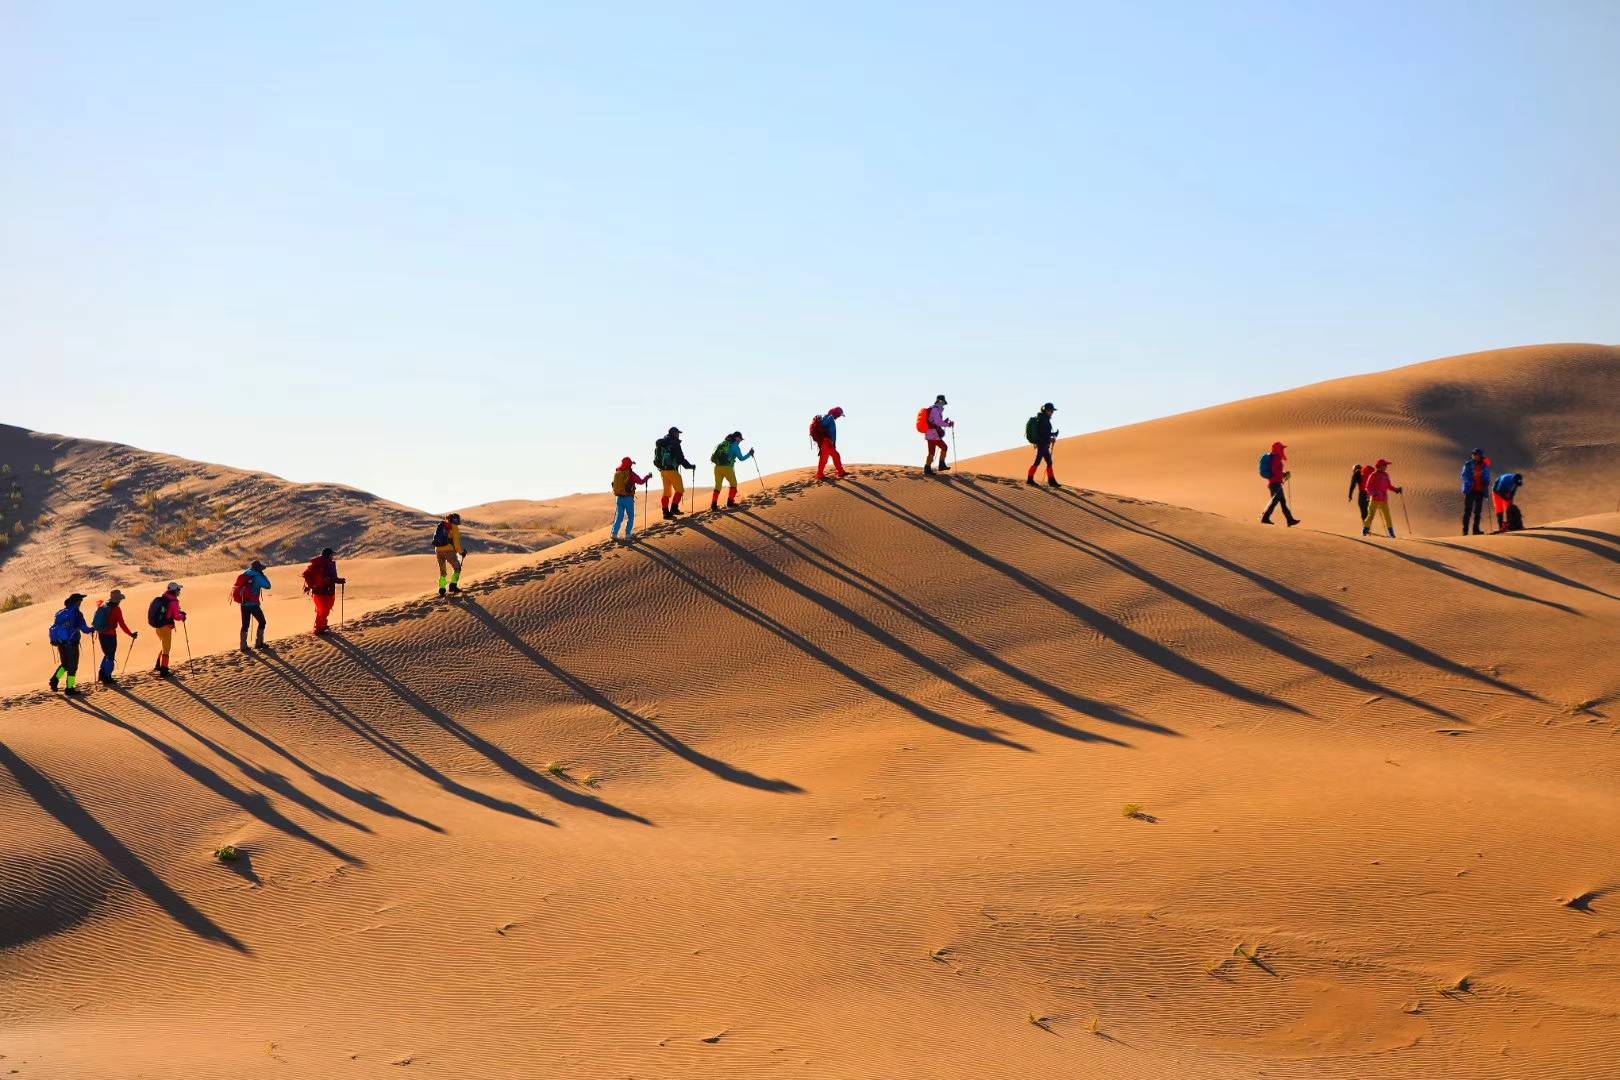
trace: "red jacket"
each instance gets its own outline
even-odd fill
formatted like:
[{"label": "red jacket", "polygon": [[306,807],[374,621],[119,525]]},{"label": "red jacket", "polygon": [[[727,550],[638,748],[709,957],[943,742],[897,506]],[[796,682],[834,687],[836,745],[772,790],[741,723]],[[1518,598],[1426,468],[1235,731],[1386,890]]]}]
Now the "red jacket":
[{"label": "red jacket", "polygon": [[1387,502],[1389,492],[1396,487],[1392,479],[1386,471],[1374,471],[1367,480],[1366,485],[1367,494],[1374,502]]},{"label": "red jacket", "polygon": [[108,605],[104,602],[97,602],[98,609],[105,607],[107,612],[103,629],[99,632],[104,635],[116,636],[116,631],[121,628],[127,636],[133,637],[134,633],[128,626],[124,619],[120,605]]},{"label": "red jacket", "polygon": [[1285,447],[1279,442],[1273,444],[1271,451],[1270,469],[1271,473],[1269,483],[1278,484],[1283,482],[1286,469]]}]

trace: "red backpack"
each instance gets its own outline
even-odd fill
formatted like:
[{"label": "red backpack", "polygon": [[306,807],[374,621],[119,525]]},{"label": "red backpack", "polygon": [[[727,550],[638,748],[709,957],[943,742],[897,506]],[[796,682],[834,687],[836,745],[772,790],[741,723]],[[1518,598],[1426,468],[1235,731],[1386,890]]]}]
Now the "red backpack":
[{"label": "red backpack", "polygon": [[916,430],[920,433],[928,433],[931,429],[931,425],[929,421],[930,407],[925,407],[919,410],[916,423]]},{"label": "red backpack", "polygon": [[238,576],[230,590],[230,599],[232,603],[241,604],[249,601],[251,589],[248,575],[244,572]]},{"label": "red backpack", "polygon": [[312,591],[319,591],[328,586],[328,580],[327,565],[324,557],[316,557],[308,566],[303,573],[303,579],[306,586]]},{"label": "red backpack", "polygon": [[820,414],[812,419],[809,429],[809,434],[812,441],[818,445],[826,438],[826,430],[823,424],[823,418]]}]

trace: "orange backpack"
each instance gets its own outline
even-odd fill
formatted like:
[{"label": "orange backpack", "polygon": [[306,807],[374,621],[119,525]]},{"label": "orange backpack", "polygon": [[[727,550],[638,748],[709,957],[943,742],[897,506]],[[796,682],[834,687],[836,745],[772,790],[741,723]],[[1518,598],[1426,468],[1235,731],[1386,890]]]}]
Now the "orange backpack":
[{"label": "orange backpack", "polygon": [[932,429],[929,420],[930,407],[925,407],[919,410],[916,423],[916,430],[920,433],[926,434]]}]

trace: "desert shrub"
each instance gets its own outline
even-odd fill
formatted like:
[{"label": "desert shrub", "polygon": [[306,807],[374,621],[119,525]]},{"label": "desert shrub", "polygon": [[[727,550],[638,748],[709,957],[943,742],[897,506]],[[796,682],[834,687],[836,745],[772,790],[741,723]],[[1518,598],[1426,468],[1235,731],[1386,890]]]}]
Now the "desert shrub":
[{"label": "desert shrub", "polygon": [[0,612],[8,612],[28,606],[33,602],[29,593],[14,593],[7,596],[4,601],[0,603]]}]

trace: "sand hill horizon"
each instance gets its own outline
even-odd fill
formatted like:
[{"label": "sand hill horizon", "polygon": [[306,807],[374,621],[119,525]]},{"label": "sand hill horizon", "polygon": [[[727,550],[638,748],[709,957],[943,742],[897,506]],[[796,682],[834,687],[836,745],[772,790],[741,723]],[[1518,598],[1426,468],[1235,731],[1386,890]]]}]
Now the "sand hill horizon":
[{"label": "sand hill horizon", "polygon": [[[0,727],[0,1066],[47,1077],[472,1076],[1114,1076],[1127,1078],[1606,1077],[1620,1049],[1620,674],[1600,662],[1620,630],[1620,513],[1583,511],[1517,534],[1452,537],[1435,482],[1435,535],[1390,541],[1254,525],[1249,481],[1202,492],[1238,509],[1174,506],[1158,452],[1101,432],[1059,447],[1071,489],[1027,488],[1018,449],[935,480],[912,468],[866,466],[836,485],[789,478],[733,513],[656,523],[628,547],[589,532],[546,551],[492,557],[467,597],[441,601],[407,562],[331,640],[291,636],[268,652],[202,654],[170,684],[143,675],[74,703],[38,689],[6,699]],[[1608,354],[1508,355],[1495,379],[1541,370],[1542,389],[1510,444],[1547,476],[1548,506],[1609,460],[1594,427]],[[1373,422],[1312,387],[1299,393],[1296,492],[1367,426],[1446,461],[1438,420]],[[1444,367],[1389,373],[1390,390],[1450,383]],[[1267,424],[1237,404],[1234,456]],[[1162,421],[1183,440],[1211,420]],[[1115,475],[1140,488],[1097,491]]]}]

